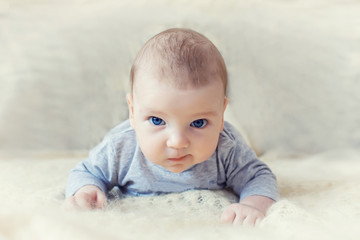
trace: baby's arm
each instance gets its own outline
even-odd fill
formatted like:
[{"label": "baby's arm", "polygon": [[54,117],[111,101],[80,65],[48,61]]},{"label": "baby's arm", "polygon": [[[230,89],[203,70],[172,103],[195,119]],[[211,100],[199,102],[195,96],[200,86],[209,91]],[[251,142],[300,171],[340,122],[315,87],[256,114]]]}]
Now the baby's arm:
[{"label": "baby's arm", "polygon": [[239,203],[232,204],[227,207],[224,211],[221,216],[221,222],[228,223],[236,225],[257,226],[265,216],[268,209],[275,201],[267,197],[261,196],[250,196],[245,198]]},{"label": "baby's arm", "polygon": [[[275,176],[267,165],[258,159],[254,151],[245,143],[240,135],[231,125],[227,125],[227,128],[224,128],[224,137],[219,139],[223,141],[220,143],[223,150],[218,152],[218,155],[223,163],[226,177],[225,177],[227,186],[233,189],[236,194],[240,197],[240,203],[232,204],[226,208],[221,216],[221,221],[228,223],[250,225],[258,225],[265,216],[268,209],[275,201],[279,199],[279,193]],[[229,138],[225,138],[227,134]]]},{"label": "baby's arm", "polygon": [[70,171],[66,187],[66,199],[64,205],[65,208],[90,209],[101,209],[105,207],[107,199],[105,193],[116,185],[117,175],[116,160],[117,158],[115,154],[112,142],[106,138],[99,145],[90,151],[89,157],[78,163],[75,168]]},{"label": "baby's arm", "polygon": [[234,171],[232,175],[228,178],[233,181],[227,181],[237,194],[242,197],[240,202],[229,206],[225,209],[221,217],[222,222],[231,223],[238,225],[241,224],[251,226],[257,226],[265,216],[268,209],[278,198],[278,190],[275,176],[267,166],[254,157],[251,157],[252,160],[247,160],[242,168],[238,171]]},{"label": "baby's arm", "polygon": [[94,185],[86,185],[78,190],[74,195],[69,197],[65,199],[64,207],[67,209],[80,209],[84,210],[89,209],[102,209],[106,207],[107,198],[101,189]]}]

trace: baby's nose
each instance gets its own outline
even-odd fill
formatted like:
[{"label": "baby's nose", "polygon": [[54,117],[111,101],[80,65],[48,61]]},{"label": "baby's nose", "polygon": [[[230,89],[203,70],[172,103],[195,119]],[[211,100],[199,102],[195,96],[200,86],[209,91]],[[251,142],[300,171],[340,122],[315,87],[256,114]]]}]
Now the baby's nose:
[{"label": "baby's nose", "polygon": [[169,137],[167,141],[167,146],[170,148],[178,149],[187,148],[189,145],[189,141],[185,134],[180,132],[173,132]]}]

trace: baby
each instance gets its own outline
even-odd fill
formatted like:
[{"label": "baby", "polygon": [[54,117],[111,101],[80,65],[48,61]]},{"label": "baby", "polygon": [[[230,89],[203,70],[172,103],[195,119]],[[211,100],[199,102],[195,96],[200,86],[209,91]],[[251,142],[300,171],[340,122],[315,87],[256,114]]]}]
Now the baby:
[{"label": "baby", "polygon": [[221,222],[256,226],[264,217],[267,210],[279,197],[276,178],[269,168],[257,158],[254,152],[245,143],[234,127],[224,121],[224,112],[228,102],[227,93],[227,71],[223,58],[215,46],[204,36],[194,31],[186,29],[169,29],[153,37],[145,44],[137,55],[131,70],[131,92],[127,96],[129,119],[116,127],[106,135],[103,141],[89,153],[89,157],[77,165],[70,173],[66,189],[66,206],[84,209],[103,209],[106,205],[107,199],[106,195],[115,185],[125,194],[135,196],[180,192],[198,189],[216,190],[230,188],[240,197],[239,202],[226,207],[221,216]]}]

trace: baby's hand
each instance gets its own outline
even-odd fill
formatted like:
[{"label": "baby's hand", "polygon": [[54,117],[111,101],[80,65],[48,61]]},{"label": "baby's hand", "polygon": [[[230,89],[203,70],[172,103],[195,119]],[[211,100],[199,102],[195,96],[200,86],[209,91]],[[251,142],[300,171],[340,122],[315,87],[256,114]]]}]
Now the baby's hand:
[{"label": "baby's hand", "polygon": [[74,208],[83,210],[92,209],[101,209],[105,208],[107,200],[105,194],[97,187],[93,185],[87,185],[78,190],[73,196],[69,197],[65,200],[64,207],[66,209],[74,209]]},{"label": "baby's hand", "polygon": [[221,217],[221,221],[225,223],[231,223],[236,225],[257,226],[265,216],[266,213],[269,208],[275,201],[270,198],[262,196],[258,196],[254,195],[255,196],[250,196],[245,198],[239,203],[229,205],[223,212]]},{"label": "baby's hand", "polygon": [[240,203],[236,203],[228,206],[224,211],[221,216],[221,222],[226,223],[228,223],[236,225],[253,226],[257,226],[265,216],[261,211],[251,206]]}]

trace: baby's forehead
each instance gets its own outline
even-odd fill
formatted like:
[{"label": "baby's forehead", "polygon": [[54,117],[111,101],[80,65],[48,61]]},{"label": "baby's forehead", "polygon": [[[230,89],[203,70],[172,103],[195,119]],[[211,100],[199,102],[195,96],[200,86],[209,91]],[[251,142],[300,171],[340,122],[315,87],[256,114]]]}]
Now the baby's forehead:
[{"label": "baby's forehead", "polygon": [[198,90],[203,88],[209,85],[214,82],[218,82],[222,84],[219,87],[219,91],[223,91],[224,87],[224,84],[220,76],[210,72],[199,73],[195,75],[183,69],[179,69],[176,71],[162,70],[154,68],[146,68],[142,70],[138,71],[137,75],[135,76],[133,89],[142,88],[150,86],[153,87],[159,87],[163,86],[170,87],[180,90]]},{"label": "baby's forehead", "polygon": [[[162,81],[151,77],[149,78],[141,77],[135,86],[133,93],[133,97],[134,101],[143,111],[151,109],[152,110],[156,109],[160,110],[168,109],[166,110],[172,111],[175,109],[180,109],[179,114],[183,111],[189,113],[190,109],[194,110],[195,108],[197,113],[198,112],[210,111],[218,110],[220,105],[222,107],[224,100],[224,94],[222,90],[222,86],[220,81],[214,81],[202,86],[193,86],[189,85],[180,87],[165,81]],[[180,107],[187,103],[186,107]]]}]

